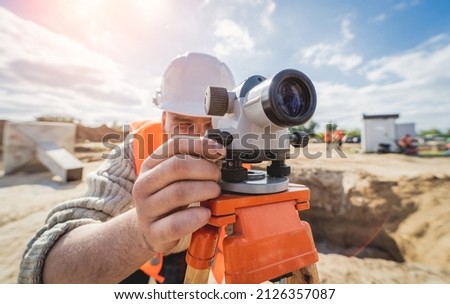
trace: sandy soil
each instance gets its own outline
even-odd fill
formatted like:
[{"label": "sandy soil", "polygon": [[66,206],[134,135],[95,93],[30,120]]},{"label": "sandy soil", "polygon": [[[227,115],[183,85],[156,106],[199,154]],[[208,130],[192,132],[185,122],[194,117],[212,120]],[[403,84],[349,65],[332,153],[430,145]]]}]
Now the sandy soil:
[{"label": "sandy soil", "polygon": [[[360,153],[357,145],[344,145],[345,159],[335,152],[332,157],[325,157],[324,145],[316,144],[309,146],[308,155],[322,153],[321,157],[315,159],[307,158],[304,154],[289,162],[292,166],[292,181],[311,185],[311,220],[313,228],[326,216],[334,226],[317,226],[318,246],[320,253],[318,268],[323,283],[450,283],[450,202],[447,197],[450,190],[450,158],[429,158],[409,157],[395,154],[381,155]],[[0,177],[0,242],[5,245],[0,247],[0,283],[15,283],[21,255],[28,241],[43,223],[50,208],[62,201],[82,195],[86,189],[85,181],[62,184],[48,172],[22,173]],[[349,250],[359,242],[345,235],[351,234],[364,224],[368,216],[375,221],[384,214],[386,207],[390,212],[389,220],[384,222],[382,233],[386,234],[386,238],[375,238],[373,242],[394,242],[398,258],[392,249],[367,248],[364,255],[348,254]],[[98,167],[100,151],[90,155],[86,152],[79,157],[85,161],[84,175]],[[344,220],[354,224],[345,226],[331,220],[342,215],[349,216]],[[331,243],[332,239],[340,239],[344,242],[353,241],[357,243],[345,247]],[[329,230],[341,233],[331,234]]]},{"label": "sandy soil", "polygon": [[450,158],[438,157],[434,158],[414,157],[397,154],[367,154],[361,153],[358,145],[344,145],[343,150],[344,154],[333,151],[331,157],[326,157],[324,145],[309,145],[309,156],[322,153],[322,157],[315,159],[302,155],[295,159],[289,161],[292,167],[291,181],[307,185],[311,190],[311,209],[300,216],[311,224],[318,249],[322,254],[319,263],[319,271],[324,282],[336,283],[450,283],[450,202],[448,195],[450,188]]}]

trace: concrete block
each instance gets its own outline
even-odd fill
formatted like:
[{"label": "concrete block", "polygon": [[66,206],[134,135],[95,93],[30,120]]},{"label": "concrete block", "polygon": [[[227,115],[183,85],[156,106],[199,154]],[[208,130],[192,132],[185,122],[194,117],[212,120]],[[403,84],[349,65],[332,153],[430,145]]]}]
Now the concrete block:
[{"label": "concrete block", "polygon": [[39,161],[43,164],[54,174],[62,178],[63,181],[68,182],[68,181],[81,180],[82,176],[83,166],[81,162],[74,156],[65,149],[59,146],[52,142],[44,142],[37,145],[37,157]]},{"label": "concrete block", "polygon": [[[3,162],[5,174],[9,174],[26,165],[40,161],[54,173],[60,175],[63,180],[74,180],[79,174],[79,168],[75,169],[74,161],[75,157],[71,158],[67,156],[74,152],[75,142],[76,128],[75,124],[65,123],[41,122],[18,123],[16,122],[6,122],[3,139]],[[62,165],[61,160],[65,160],[69,162],[69,166]],[[82,167],[82,163],[77,164]]]}]

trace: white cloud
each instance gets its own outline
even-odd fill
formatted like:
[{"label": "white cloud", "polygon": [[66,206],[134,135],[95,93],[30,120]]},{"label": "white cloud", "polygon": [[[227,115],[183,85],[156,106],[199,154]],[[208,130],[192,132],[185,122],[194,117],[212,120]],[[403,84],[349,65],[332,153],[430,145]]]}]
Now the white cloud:
[{"label": "white cloud", "polygon": [[240,26],[235,22],[229,19],[223,19],[216,22],[214,34],[221,40],[214,46],[214,53],[218,55],[219,57],[229,55],[234,52],[243,50],[248,51],[252,50],[254,46],[254,43],[246,27]]},{"label": "white cloud", "polygon": [[396,10],[405,10],[418,5],[420,4],[420,1],[418,0],[409,0],[405,1],[401,1],[393,6],[393,9]]},{"label": "white cloud", "polygon": [[385,19],[386,21],[387,15],[386,13],[380,13],[380,14],[370,19],[371,21],[378,22],[383,22]]},{"label": "white cloud", "polygon": [[375,59],[369,62],[361,71],[371,83],[358,87],[353,87],[345,84],[327,83],[317,83],[318,97],[318,108],[315,116],[317,120],[326,121],[332,120],[343,126],[360,127],[356,122],[361,122],[362,113],[371,114],[383,114],[398,113],[402,121],[416,122],[417,128],[422,129],[435,127],[445,130],[448,126],[450,95],[450,39],[443,45],[444,36],[431,38],[420,46],[402,54]]},{"label": "white cloud", "polygon": [[[3,116],[24,120],[32,119],[37,116],[52,113],[64,115],[71,115],[90,123],[99,122],[103,112],[108,112],[110,108],[119,109],[114,117],[109,117],[110,120],[121,120],[123,113],[129,112],[128,118],[140,116],[143,101],[146,97],[147,93],[127,82],[124,75],[117,64],[108,58],[92,51],[77,43],[65,37],[54,33],[34,23],[21,19],[0,7],[0,89],[3,93],[0,97],[0,111]],[[21,116],[19,111],[12,111],[14,107],[23,109]]]},{"label": "white cloud", "polygon": [[353,53],[347,53],[346,50],[347,45],[354,39],[354,35],[350,28],[350,22],[348,19],[344,19],[341,24],[341,39],[333,44],[320,43],[304,49],[300,53],[302,62],[310,63],[317,68],[324,66],[334,66],[343,71],[349,71],[361,64],[363,59],[361,55]]},{"label": "white cloud", "polygon": [[278,5],[274,0],[256,0],[254,1],[240,0],[209,3],[211,11],[211,15],[213,15],[214,33],[216,40],[213,48],[214,54],[220,57],[225,56],[229,58],[235,56],[240,57],[244,53],[262,57],[266,56],[272,52],[272,46],[267,46],[267,40],[273,41],[270,35],[279,25],[274,23],[273,19]]},{"label": "white cloud", "polygon": [[408,0],[406,1],[401,1],[397,3],[396,3],[386,11],[381,13],[376,16],[369,19],[371,21],[376,22],[380,22],[380,23],[384,21],[388,18],[393,16],[400,11],[404,11],[420,4],[420,0]]},{"label": "white cloud", "polygon": [[350,28],[350,22],[348,19],[344,19],[341,24],[341,33],[343,37],[343,40],[340,45],[343,47],[344,47],[350,42],[354,39],[354,35]]},{"label": "white cloud", "polygon": [[389,56],[370,61],[363,70],[368,80],[376,82],[387,80],[393,77],[402,81],[412,81],[422,83],[430,83],[441,78],[450,78],[450,43],[435,50],[433,44],[442,42],[443,36],[437,36],[430,39],[417,48],[403,54],[393,56]]},{"label": "white cloud", "polygon": [[271,31],[273,28],[273,24],[271,19],[276,8],[276,4],[272,1],[268,1],[265,6],[264,5],[263,11],[260,16],[260,22],[264,29],[268,31]]}]

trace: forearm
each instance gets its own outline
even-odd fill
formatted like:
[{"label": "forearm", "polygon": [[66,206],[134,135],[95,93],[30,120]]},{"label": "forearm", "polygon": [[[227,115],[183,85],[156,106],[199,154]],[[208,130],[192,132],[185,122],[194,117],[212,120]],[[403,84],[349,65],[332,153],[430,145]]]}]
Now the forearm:
[{"label": "forearm", "polygon": [[150,250],[143,239],[142,234],[138,226],[135,209],[133,209],[104,223],[84,225],[70,231],[58,240],[49,253],[45,261],[43,276],[44,283],[117,283],[124,279],[139,268],[143,263],[151,258],[155,253]]}]

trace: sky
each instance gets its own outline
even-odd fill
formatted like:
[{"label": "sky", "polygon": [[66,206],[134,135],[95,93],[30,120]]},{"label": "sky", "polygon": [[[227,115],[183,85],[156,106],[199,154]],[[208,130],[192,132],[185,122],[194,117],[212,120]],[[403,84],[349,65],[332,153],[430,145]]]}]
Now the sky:
[{"label": "sky", "polygon": [[191,51],[213,54],[230,66],[237,84],[253,75],[262,75],[268,78],[286,68],[299,69],[313,81],[317,92],[317,107],[313,119],[324,129],[326,123],[333,122],[344,129],[362,128],[362,115],[399,114],[398,123],[415,123],[416,131],[433,128],[445,131],[450,128],[450,1],[444,0],[311,1],[235,0],[76,0],[0,0],[0,119],[16,121],[29,121],[43,115],[71,116],[88,125],[116,122],[120,123],[147,118],[160,117],[160,111],[151,104],[152,97],[168,64],[175,56]]}]

